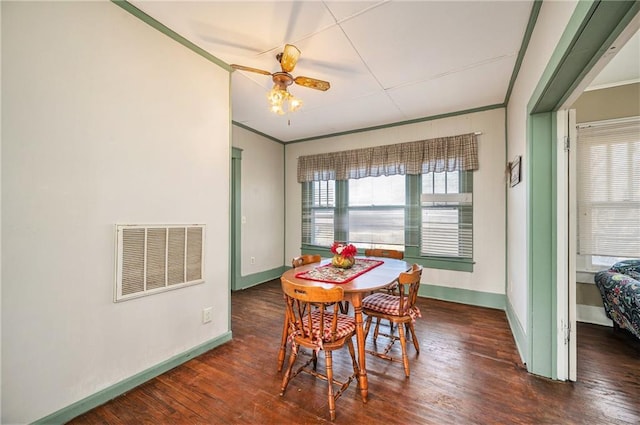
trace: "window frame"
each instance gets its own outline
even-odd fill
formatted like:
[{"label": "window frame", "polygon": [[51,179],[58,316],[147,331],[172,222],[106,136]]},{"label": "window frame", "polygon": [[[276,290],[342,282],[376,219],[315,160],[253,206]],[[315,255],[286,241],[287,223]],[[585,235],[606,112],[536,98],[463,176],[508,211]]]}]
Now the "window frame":
[{"label": "window frame", "polygon": [[[421,236],[421,221],[422,207],[421,203],[422,185],[422,174],[405,174],[405,191],[404,256],[406,261],[418,263],[428,268],[466,272],[472,272],[475,264],[472,248],[472,258],[466,258],[422,255],[420,246]],[[335,187],[334,232],[334,240],[346,241],[348,233],[348,180],[336,180]],[[317,254],[327,257],[331,256],[330,247],[302,242],[301,246],[303,254]],[[462,185],[464,179],[465,188],[473,194],[473,171],[460,171],[461,175],[459,184]],[[473,225],[475,211],[472,202],[471,209],[471,222]],[[304,186],[311,187],[312,182],[304,182],[303,187],[303,204],[305,191]],[[303,232],[301,240],[304,241],[305,236]],[[306,215],[303,207],[302,216]],[[346,229],[342,233],[339,229]]]}]

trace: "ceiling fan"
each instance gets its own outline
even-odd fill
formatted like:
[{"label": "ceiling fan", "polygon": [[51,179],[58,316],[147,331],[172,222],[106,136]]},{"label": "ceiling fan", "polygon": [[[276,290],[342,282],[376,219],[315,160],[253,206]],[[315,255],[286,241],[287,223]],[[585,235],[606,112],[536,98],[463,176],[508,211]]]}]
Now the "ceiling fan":
[{"label": "ceiling fan", "polygon": [[[283,52],[277,54],[276,57],[281,67],[281,71],[272,73],[268,71],[236,64],[230,65],[235,69],[257,73],[264,75],[270,75],[274,84],[273,88],[267,93],[267,98],[269,102],[271,111],[279,115],[284,115],[287,108],[289,112],[294,112],[301,108],[303,102],[287,91],[287,88],[294,83],[306,87],[318,90],[325,91],[330,88],[330,82],[302,76],[294,77],[289,73],[293,71],[299,58],[301,51],[295,46],[290,44],[286,44]],[[284,107],[288,104],[288,108]]]},{"label": "ceiling fan", "polygon": [[262,74],[271,76],[274,83],[274,88],[286,91],[287,87],[294,83],[306,87],[318,90],[325,91],[331,87],[329,82],[302,76],[294,77],[289,73],[293,71],[299,58],[301,51],[295,46],[290,44],[286,44],[283,52],[277,54],[276,57],[281,67],[281,71],[272,73],[268,71],[236,64],[231,65],[234,69]]}]

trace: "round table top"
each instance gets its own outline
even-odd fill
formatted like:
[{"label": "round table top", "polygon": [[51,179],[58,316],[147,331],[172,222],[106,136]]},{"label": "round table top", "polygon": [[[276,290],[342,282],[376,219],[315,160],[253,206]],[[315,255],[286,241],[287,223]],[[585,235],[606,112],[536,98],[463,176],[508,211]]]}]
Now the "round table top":
[{"label": "round table top", "polygon": [[371,292],[385,287],[393,283],[398,277],[400,273],[405,272],[411,268],[410,264],[402,260],[378,257],[355,257],[360,258],[374,259],[382,261],[384,263],[358,276],[352,280],[346,283],[332,283],[320,282],[296,277],[296,275],[305,271],[331,263],[331,258],[324,259],[319,263],[313,263],[298,267],[287,271],[280,278],[300,285],[317,286],[324,287],[328,289],[337,286],[342,287],[345,293],[364,292]]}]

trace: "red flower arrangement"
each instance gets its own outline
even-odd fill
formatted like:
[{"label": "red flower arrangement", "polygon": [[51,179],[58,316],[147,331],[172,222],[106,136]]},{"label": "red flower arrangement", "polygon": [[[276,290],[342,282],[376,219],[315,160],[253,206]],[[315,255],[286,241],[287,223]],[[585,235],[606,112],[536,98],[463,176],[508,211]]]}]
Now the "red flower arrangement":
[{"label": "red flower arrangement", "polygon": [[352,244],[343,244],[335,241],[331,247],[331,252],[337,255],[347,258],[354,258],[357,253],[357,248]]}]

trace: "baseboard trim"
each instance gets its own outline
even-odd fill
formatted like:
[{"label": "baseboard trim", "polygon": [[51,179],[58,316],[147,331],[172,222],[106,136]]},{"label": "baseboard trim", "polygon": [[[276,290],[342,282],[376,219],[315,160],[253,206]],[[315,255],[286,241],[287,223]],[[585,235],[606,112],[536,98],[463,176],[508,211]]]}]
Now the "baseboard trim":
[{"label": "baseboard trim", "polygon": [[419,288],[419,296],[464,304],[503,310],[505,310],[505,295],[501,294],[489,293],[464,289],[425,284],[421,284]]},{"label": "baseboard trim", "polygon": [[576,304],[576,321],[581,322],[599,325],[611,327],[613,326],[613,322],[609,319],[607,317],[603,307],[586,305]]},{"label": "baseboard trim", "polygon": [[282,266],[273,269],[245,276],[236,276],[234,290],[241,290],[249,288],[274,279],[279,279],[282,274],[290,267]]},{"label": "baseboard trim", "polygon": [[511,304],[507,298],[505,311],[506,313],[508,322],[518,350],[522,363],[526,365],[528,360],[525,354],[527,351],[527,341],[526,334]]},{"label": "baseboard trim", "polygon": [[115,398],[153,378],[154,378],[182,364],[189,360],[202,354],[227,342],[232,339],[232,333],[229,331],[222,335],[197,346],[191,349],[130,377],[83,399],[34,422],[35,425],[54,424],[63,424],[78,416]]}]

